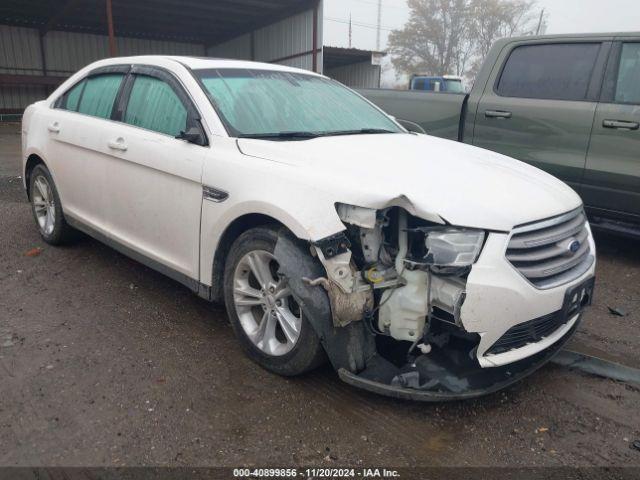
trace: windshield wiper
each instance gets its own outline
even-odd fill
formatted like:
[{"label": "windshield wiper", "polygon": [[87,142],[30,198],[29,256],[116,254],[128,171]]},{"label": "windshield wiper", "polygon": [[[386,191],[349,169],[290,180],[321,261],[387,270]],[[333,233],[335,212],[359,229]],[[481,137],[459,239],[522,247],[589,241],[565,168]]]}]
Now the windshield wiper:
[{"label": "windshield wiper", "polygon": [[237,138],[243,138],[275,140],[291,140],[302,139],[300,140],[329,136],[355,135],[364,134],[376,134],[399,133],[401,132],[386,129],[376,128],[362,128],[364,129],[337,131],[320,132],[302,131],[290,131],[267,133],[259,133],[239,134]]},{"label": "windshield wiper", "polygon": [[321,134],[321,136],[331,136],[348,135],[371,134],[376,134],[399,133],[401,132],[386,129],[378,128],[365,128],[357,130],[350,130],[330,132],[326,132]]},{"label": "windshield wiper", "polygon": [[239,134],[237,138],[265,139],[281,140],[294,139],[307,139],[316,138],[320,135],[314,132],[306,131],[286,131],[284,132],[265,133],[243,134]]}]

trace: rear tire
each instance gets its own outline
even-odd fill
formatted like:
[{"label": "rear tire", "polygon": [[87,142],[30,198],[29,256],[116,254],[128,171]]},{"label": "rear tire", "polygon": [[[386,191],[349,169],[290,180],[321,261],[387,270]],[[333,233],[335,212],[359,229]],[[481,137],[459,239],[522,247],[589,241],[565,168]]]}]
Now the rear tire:
[{"label": "rear tire", "polygon": [[59,195],[57,189],[50,173],[45,165],[39,164],[34,167],[30,174],[29,189],[32,211],[41,236],[45,242],[51,245],[60,245],[69,242],[75,238],[76,232],[73,228],[69,226],[65,219]]},{"label": "rear tire", "polygon": [[245,353],[254,361],[269,371],[285,376],[293,376],[305,373],[321,365],[325,359],[324,351],[314,330],[288,289],[286,279],[277,275],[277,262],[273,256],[278,234],[274,230],[262,227],[249,230],[240,235],[233,244],[226,261],[224,279],[224,295],[226,307],[232,327]]}]

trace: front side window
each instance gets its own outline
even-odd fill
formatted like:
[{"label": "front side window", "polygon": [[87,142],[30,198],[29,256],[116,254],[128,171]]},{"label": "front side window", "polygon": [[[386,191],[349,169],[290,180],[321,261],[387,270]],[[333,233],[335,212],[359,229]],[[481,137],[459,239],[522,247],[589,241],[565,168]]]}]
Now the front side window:
[{"label": "front side window", "polygon": [[624,43],[622,49],[616,87],[615,101],[621,103],[640,104],[640,43]]},{"label": "front side window", "polygon": [[384,114],[353,92],[334,81],[321,77],[299,73],[248,69],[213,69],[196,71],[209,97],[232,135],[243,137],[284,137],[288,135],[311,136],[369,133],[402,132],[400,128]]},{"label": "front side window", "polygon": [[129,124],[175,137],[186,129],[187,117],[187,110],[178,96],[166,82],[150,76],[138,75],[135,79],[127,105],[124,121]]},{"label": "front side window", "polygon": [[591,78],[600,47],[600,43],[575,43],[571,44],[546,44],[521,46],[514,49],[509,56],[497,86],[497,93],[502,96],[511,97],[581,101],[586,99]]}]

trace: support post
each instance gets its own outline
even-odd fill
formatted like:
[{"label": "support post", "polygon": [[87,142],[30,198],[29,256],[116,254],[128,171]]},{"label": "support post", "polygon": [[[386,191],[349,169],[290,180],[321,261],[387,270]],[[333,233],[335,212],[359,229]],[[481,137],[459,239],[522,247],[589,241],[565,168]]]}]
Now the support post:
[{"label": "support post", "polygon": [[39,45],[42,67],[42,73],[45,77],[48,75],[45,48],[45,42],[44,38],[46,34],[47,33],[42,30],[40,30],[39,35]]},{"label": "support post", "polygon": [[114,27],[113,23],[112,6],[112,0],[106,0],[106,10],[108,30],[109,42],[109,53],[111,57],[117,56],[117,51],[115,37]]},{"label": "support post", "polygon": [[313,29],[312,36],[313,34],[312,45],[312,71],[318,73],[318,57],[317,53],[318,47],[317,45],[318,41],[318,28],[319,0],[314,4],[313,15]]}]

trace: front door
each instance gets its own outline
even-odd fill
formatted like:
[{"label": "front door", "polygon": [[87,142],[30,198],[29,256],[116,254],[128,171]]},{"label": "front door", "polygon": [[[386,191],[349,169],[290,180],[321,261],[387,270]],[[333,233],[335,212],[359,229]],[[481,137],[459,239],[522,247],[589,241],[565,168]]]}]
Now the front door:
[{"label": "front door", "polygon": [[583,184],[583,195],[593,214],[606,213],[608,217],[617,212],[622,219],[640,222],[640,42],[624,42],[616,44],[608,69],[601,102],[598,106],[594,122],[592,140],[588,155]]},{"label": "front door", "polygon": [[187,121],[194,109],[182,87],[168,73],[151,68],[134,66],[124,89],[120,124],[114,121],[104,133],[104,140],[110,151],[110,158],[106,170],[106,180],[109,199],[106,206],[112,235],[117,242],[169,269],[164,272],[171,276],[175,272],[193,279],[199,278],[199,246],[202,199],[202,186],[201,182],[203,161],[207,148],[175,138],[187,128]]},{"label": "front door", "polygon": [[609,43],[592,42],[588,43],[542,43],[521,45],[502,53],[500,67],[492,75],[477,109],[473,141],[474,145],[501,153],[526,162],[548,172],[564,181],[578,191],[583,173],[592,124],[596,109],[596,100],[606,55],[604,50],[609,48]]}]

